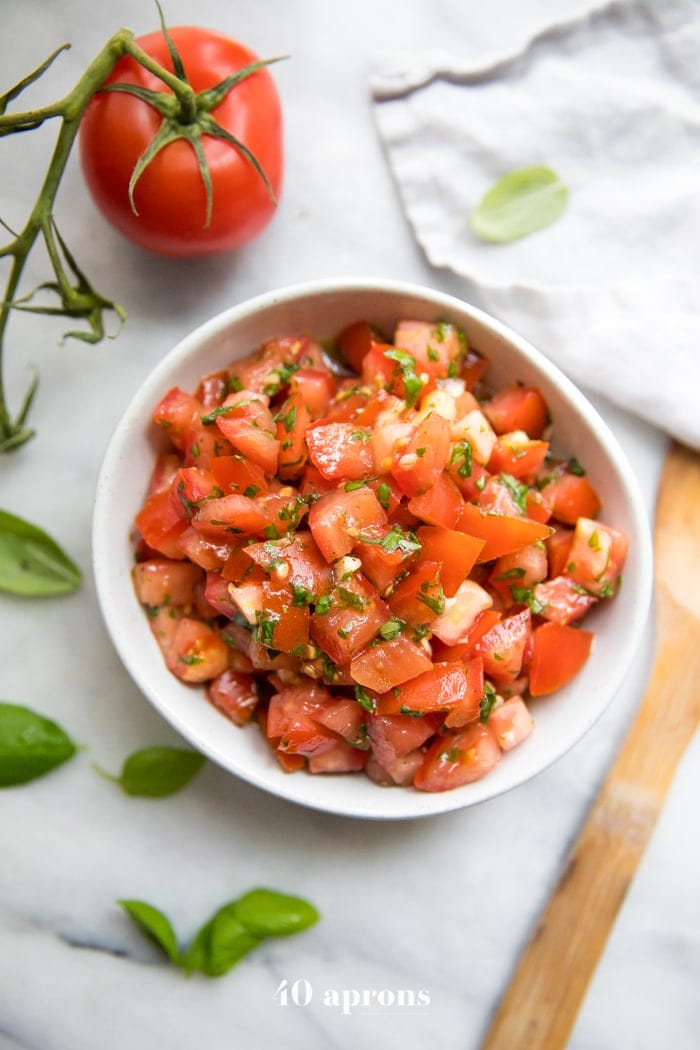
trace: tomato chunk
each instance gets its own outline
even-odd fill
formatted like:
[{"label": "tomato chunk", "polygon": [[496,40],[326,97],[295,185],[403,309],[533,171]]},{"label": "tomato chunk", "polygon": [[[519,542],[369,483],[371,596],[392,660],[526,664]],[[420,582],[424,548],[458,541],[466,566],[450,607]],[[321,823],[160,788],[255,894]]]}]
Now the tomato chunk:
[{"label": "tomato chunk", "polygon": [[487,724],[495,735],[499,745],[503,751],[511,750],[529,736],[534,727],[534,721],[524,701],[519,697],[515,697],[506,701],[501,705],[494,708],[490,713]]},{"label": "tomato chunk", "polygon": [[590,653],[594,637],[592,632],[552,622],[537,627],[533,633],[533,645],[530,666],[529,690],[532,696],[546,695],[554,692],[572,680],[585,664]]},{"label": "tomato chunk", "polygon": [[309,526],[316,544],[327,561],[333,561],[350,552],[361,532],[376,525],[386,524],[387,517],[372,488],[364,488],[347,492],[344,488],[332,491],[314,503],[309,512]]},{"label": "tomato chunk", "polygon": [[479,562],[486,562],[519,550],[523,547],[545,539],[552,531],[550,527],[526,518],[520,518],[499,514],[484,514],[473,504],[465,503],[457,528],[469,535],[485,540],[485,544],[478,559]]},{"label": "tomato chunk", "polygon": [[446,791],[482,778],[493,770],[500,760],[501,751],[495,735],[488,725],[478,724],[437,738],[427,752],[423,764],[414,777],[414,785],[421,790],[435,792]]},{"label": "tomato chunk", "polygon": [[405,682],[432,667],[432,663],[425,650],[403,635],[397,637],[366,649],[351,661],[351,675],[358,684],[374,691],[382,693]]}]

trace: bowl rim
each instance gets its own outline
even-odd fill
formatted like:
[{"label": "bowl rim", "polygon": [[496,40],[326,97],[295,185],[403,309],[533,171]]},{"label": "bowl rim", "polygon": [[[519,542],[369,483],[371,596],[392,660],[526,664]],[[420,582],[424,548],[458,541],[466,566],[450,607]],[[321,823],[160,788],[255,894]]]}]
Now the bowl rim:
[{"label": "bowl rim", "polygon": [[[625,678],[648,619],[653,587],[652,569],[653,559],[650,524],[638,479],[614,433],[582,391],[554,363],[524,337],[493,316],[458,296],[427,286],[402,280],[351,276],[309,280],[260,293],[213,316],[185,335],[144,378],[127,404],[109,439],[97,480],[92,525],[92,563],[98,603],[108,634],[119,657],[137,688],[168,723],[207,757],[243,780],[275,796],[315,810],[339,816],[377,820],[416,819],[465,808],[496,797],[531,779],[559,760],[588,733],[609,706]],[[512,346],[536,371],[544,375],[574,407],[587,428],[595,434],[622,482],[634,533],[639,570],[616,673],[607,677],[603,698],[551,756],[524,775],[509,778],[487,790],[490,777],[448,792],[428,793],[399,789],[401,796],[415,804],[384,812],[381,807],[383,788],[377,787],[377,808],[348,807],[323,797],[300,797],[291,774],[278,784],[270,783],[262,771],[236,768],[222,751],[189,725],[186,718],[166,706],[157,691],[144,680],[135,656],[126,642],[118,608],[110,598],[107,568],[110,552],[107,542],[111,484],[120,463],[121,447],[137,419],[143,422],[143,412],[153,408],[153,390],[164,390],[166,377],[207,341],[247,318],[271,308],[311,298],[356,292],[423,299],[437,310],[462,312],[498,339]],[[325,777],[307,777],[313,781],[323,785]]]}]

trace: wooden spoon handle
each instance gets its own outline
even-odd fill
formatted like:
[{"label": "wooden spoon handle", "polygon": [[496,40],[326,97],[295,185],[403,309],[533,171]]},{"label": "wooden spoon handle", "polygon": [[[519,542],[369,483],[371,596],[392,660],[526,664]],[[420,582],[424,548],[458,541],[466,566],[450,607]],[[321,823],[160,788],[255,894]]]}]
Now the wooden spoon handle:
[{"label": "wooden spoon handle", "polygon": [[592,808],[568,860],[560,880],[519,963],[482,1046],[484,1050],[561,1050],[566,1046],[585,992],[656,822],[676,768],[697,724],[697,693],[700,676],[700,623],[663,593],[659,594],[659,624],[662,629],[653,675],[631,731]]}]

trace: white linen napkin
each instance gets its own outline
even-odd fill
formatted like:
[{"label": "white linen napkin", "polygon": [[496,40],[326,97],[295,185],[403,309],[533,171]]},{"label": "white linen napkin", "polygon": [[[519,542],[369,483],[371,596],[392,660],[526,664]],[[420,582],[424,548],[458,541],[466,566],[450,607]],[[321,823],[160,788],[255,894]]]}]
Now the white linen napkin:
[{"label": "white linen napkin", "polygon": [[[378,55],[370,77],[376,120],[408,220],[430,264],[452,270],[465,279],[465,295],[525,335],[578,383],[602,393],[694,447],[700,448],[700,4],[697,0],[613,0],[583,17],[553,26],[533,38],[520,51],[472,65],[444,52]],[[504,173],[533,165],[551,166],[569,187],[568,208],[555,225],[507,245],[482,243],[470,228],[469,214],[487,189]]]}]

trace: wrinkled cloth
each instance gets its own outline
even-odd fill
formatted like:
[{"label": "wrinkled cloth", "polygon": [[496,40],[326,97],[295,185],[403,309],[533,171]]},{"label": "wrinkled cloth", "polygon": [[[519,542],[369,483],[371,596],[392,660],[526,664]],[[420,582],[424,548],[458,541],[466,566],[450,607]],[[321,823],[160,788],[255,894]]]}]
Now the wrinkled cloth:
[{"label": "wrinkled cloth", "polygon": [[[695,448],[700,446],[700,0],[619,0],[542,31],[517,52],[471,64],[445,52],[377,55],[370,75],[376,121],[407,218],[429,262],[464,277],[464,295],[523,334],[579,384],[603,394]],[[506,245],[480,242],[470,225],[471,210],[501,175],[533,164],[551,166],[570,189],[566,212],[554,225]]]}]

